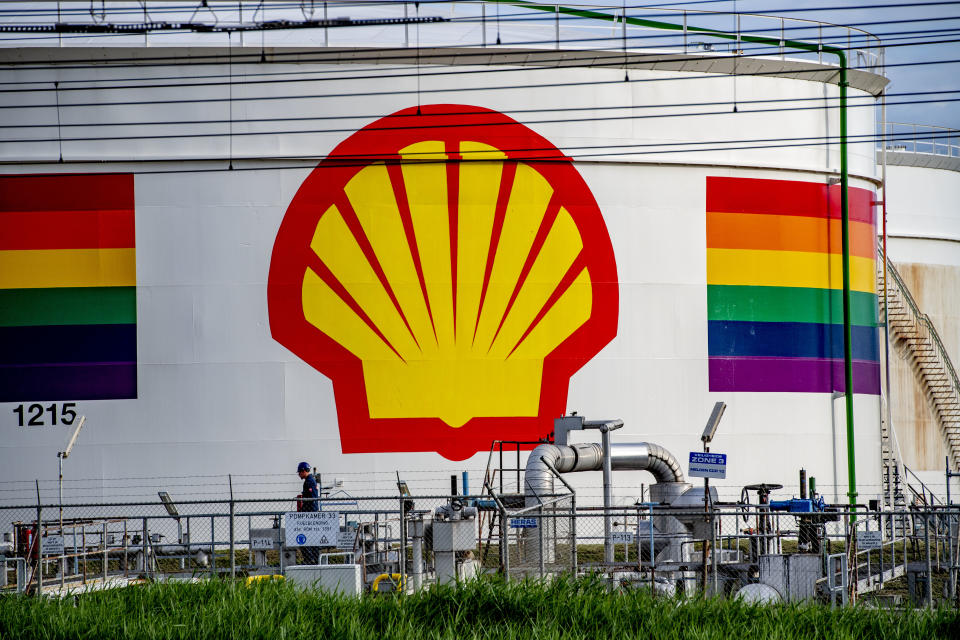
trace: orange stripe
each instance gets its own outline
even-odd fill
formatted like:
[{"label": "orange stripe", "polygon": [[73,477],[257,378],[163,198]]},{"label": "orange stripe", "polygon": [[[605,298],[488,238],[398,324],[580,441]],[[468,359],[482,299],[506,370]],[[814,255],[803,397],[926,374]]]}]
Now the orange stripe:
[{"label": "orange stripe", "polygon": [[[783,215],[707,212],[707,248],[779,250],[842,254],[841,233],[841,220],[832,219]],[[873,225],[867,223],[850,221],[850,247],[851,255],[875,259],[876,251],[876,239]]]}]

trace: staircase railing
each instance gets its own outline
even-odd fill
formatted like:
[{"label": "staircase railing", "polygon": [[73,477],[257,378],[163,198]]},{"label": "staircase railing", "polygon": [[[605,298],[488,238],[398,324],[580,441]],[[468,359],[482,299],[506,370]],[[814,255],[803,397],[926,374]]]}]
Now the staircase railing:
[{"label": "staircase railing", "polygon": [[[918,377],[933,406],[934,412],[940,424],[947,447],[955,464],[960,465],[960,380],[940,336],[930,318],[922,312],[896,268],[883,252],[882,245],[878,245],[878,256],[885,262],[888,281],[882,283],[889,299],[891,293],[902,301],[910,311],[909,319],[917,328],[917,338],[927,343],[932,348],[935,364],[922,361],[912,348],[910,354],[918,369]],[[949,390],[947,394],[951,397],[944,399],[937,391],[943,389],[942,385],[936,388],[925,378],[924,373],[932,375],[941,374]],[[885,321],[892,332],[896,328],[890,323],[889,310],[884,308]],[[907,336],[897,335],[902,341],[907,342]],[[880,301],[882,306],[885,300],[881,294]]]}]

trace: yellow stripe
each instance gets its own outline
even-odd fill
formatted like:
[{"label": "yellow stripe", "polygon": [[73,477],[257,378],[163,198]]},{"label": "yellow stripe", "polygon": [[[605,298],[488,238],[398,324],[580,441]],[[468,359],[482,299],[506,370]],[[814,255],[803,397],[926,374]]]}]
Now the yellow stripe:
[{"label": "yellow stripe", "polygon": [[135,248],[108,249],[13,250],[0,251],[0,289],[70,287],[136,286]]},{"label": "yellow stripe", "polygon": [[[797,287],[828,289],[842,289],[842,256],[835,254],[787,251],[728,249],[707,249],[707,283],[714,285],[739,285]],[[850,256],[850,285],[852,290],[875,293],[875,260],[862,257]]]}]

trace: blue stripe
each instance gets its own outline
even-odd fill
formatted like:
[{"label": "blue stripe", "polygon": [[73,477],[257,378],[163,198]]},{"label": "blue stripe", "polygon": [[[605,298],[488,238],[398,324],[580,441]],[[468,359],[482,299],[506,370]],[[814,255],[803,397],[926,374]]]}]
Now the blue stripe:
[{"label": "blue stripe", "polygon": [[[710,356],[728,357],[733,356],[768,357],[828,358],[843,358],[843,324],[734,321],[708,321],[708,352]],[[876,329],[872,327],[853,325],[852,330],[853,360],[880,361]]]},{"label": "blue stripe", "polygon": [[109,362],[136,362],[136,324],[97,324],[93,325],[57,325],[0,327],[0,365]]}]

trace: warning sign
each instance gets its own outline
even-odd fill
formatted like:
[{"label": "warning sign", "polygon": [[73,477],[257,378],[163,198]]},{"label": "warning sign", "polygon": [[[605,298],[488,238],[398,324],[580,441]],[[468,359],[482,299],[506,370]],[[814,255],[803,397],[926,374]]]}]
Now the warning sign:
[{"label": "warning sign", "polygon": [[356,530],[352,528],[347,528],[339,531],[336,548],[340,549],[353,550],[356,537]]},{"label": "warning sign", "polygon": [[340,517],[338,512],[326,511],[318,512],[288,512],[285,516],[285,544],[289,547],[335,546],[338,542]]},{"label": "warning sign", "polygon": [[60,555],[64,555],[64,538],[60,535],[49,535],[41,538],[41,551],[44,556]]}]

